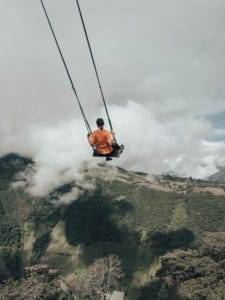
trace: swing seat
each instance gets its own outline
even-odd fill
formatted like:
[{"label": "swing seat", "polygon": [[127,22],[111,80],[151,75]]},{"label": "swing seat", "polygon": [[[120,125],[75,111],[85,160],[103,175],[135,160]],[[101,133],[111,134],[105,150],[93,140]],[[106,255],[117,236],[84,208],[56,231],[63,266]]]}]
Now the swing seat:
[{"label": "swing seat", "polygon": [[119,145],[116,143],[115,143],[111,146],[113,147],[113,151],[110,153],[106,154],[102,154],[98,153],[94,148],[93,155],[93,157],[104,157],[108,158],[111,157],[115,158],[119,158],[122,153],[124,149],[124,145]]},{"label": "swing seat", "polygon": [[124,145],[119,145],[116,143],[111,147],[113,147],[113,151],[111,155],[109,156],[112,157],[119,158],[123,152],[124,148]]}]

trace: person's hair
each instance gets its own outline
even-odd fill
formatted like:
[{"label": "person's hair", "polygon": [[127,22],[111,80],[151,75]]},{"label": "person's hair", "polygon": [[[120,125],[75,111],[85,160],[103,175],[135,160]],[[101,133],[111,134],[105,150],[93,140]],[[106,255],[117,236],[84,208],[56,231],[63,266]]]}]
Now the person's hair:
[{"label": "person's hair", "polygon": [[101,128],[103,128],[104,124],[104,120],[102,118],[98,118],[96,121],[97,126]]}]

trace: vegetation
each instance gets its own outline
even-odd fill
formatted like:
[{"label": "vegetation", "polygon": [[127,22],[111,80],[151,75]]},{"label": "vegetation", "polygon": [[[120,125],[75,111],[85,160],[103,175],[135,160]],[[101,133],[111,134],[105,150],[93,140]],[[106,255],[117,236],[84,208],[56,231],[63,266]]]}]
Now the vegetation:
[{"label": "vegetation", "polygon": [[224,268],[225,246],[225,232],[218,232],[216,233],[209,233],[204,236],[201,247],[197,250],[191,250],[183,251],[179,249],[160,257],[160,268],[156,273],[156,277],[149,283],[138,289],[133,289],[134,298],[130,297],[129,299],[134,299],[143,300],[147,299],[162,300],[168,299],[181,300],[197,300],[206,299],[211,300],[218,299],[224,299],[225,291],[225,272]]},{"label": "vegetation", "polygon": [[225,247],[225,234],[223,233],[209,234],[203,242],[203,247],[196,251],[191,250],[187,251],[176,250],[174,253],[167,254],[161,258],[162,267],[157,274],[159,277],[161,285],[158,295],[159,299],[165,298],[198,300],[201,299],[224,299],[225,291],[225,271],[224,267]]},{"label": "vegetation", "polygon": [[0,178],[2,179],[0,180],[9,178],[12,179],[14,175],[18,172],[24,171],[29,164],[32,164],[32,160],[20,156],[14,153],[12,153],[7,155],[6,155],[0,159]]},{"label": "vegetation", "polygon": [[25,221],[29,221],[33,225],[36,240],[33,249],[33,254],[31,262],[33,264],[37,263],[39,259],[47,247],[50,239],[50,234],[52,229],[58,220],[58,212],[52,203],[47,199],[34,198],[29,195],[21,188],[14,189],[11,185],[17,172],[25,170],[33,161],[19,156],[15,154],[11,154],[0,159],[0,282],[10,277],[20,276],[23,265],[21,254],[21,248],[23,245],[23,225]]},{"label": "vegetation", "polygon": [[57,277],[58,273],[57,270],[52,270],[45,266],[38,265],[26,269],[26,272],[22,278],[18,281],[10,281],[6,282],[0,286],[0,299],[3,300],[15,300],[13,299],[22,300],[26,299],[33,300],[41,299],[46,300],[52,300],[63,299],[63,296],[65,296],[65,292],[60,288],[60,283]]},{"label": "vegetation", "polygon": [[8,185],[0,183],[0,282],[8,277],[12,276],[20,272],[20,249],[21,231],[21,227],[23,216],[22,210],[16,208],[19,202],[23,207],[23,201],[14,191],[10,191]]},{"label": "vegetation", "polygon": [[88,268],[83,278],[76,278],[72,284],[71,288],[76,294],[80,296],[81,299],[106,299],[107,295],[109,295],[114,289],[118,289],[120,283],[123,277],[121,266],[121,261],[115,256],[108,256],[110,257],[101,258],[97,260],[91,265]]},{"label": "vegetation", "polygon": [[[21,281],[25,280],[22,275],[24,267],[23,255],[24,239],[24,224],[28,223],[32,231],[33,241],[30,245],[30,257],[25,264],[32,265],[46,261],[51,269],[58,264],[58,259],[63,262],[59,267],[64,277],[68,275],[85,278],[86,289],[89,290],[92,275],[104,261],[105,257],[117,257],[124,274],[122,285],[127,294],[127,300],[147,299],[211,299],[210,289],[223,291],[223,272],[224,248],[222,240],[225,230],[225,196],[217,196],[209,192],[193,193],[194,186],[224,186],[217,183],[167,176],[156,178],[154,182],[147,181],[145,174],[137,172],[129,172],[123,169],[115,170],[108,169],[104,165],[92,170],[85,170],[84,174],[86,179],[95,179],[96,190],[82,194],[79,199],[66,206],[56,208],[52,201],[60,194],[70,191],[76,184],[71,182],[52,192],[49,197],[43,198],[31,197],[22,187],[14,189],[11,186],[17,172],[22,171],[32,162],[14,155],[0,159],[0,282],[4,283],[6,279],[17,276],[19,281],[12,283],[21,287]],[[63,237],[57,236],[57,244],[51,244],[53,239],[52,234],[58,223],[63,224],[60,233]],[[194,294],[195,283],[199,285],[203,298]],[[209,266],[216,275],[222,277],[214,277],[209,271]],[[187,293],[193,285],[193,291],[189,298]],[[188,274],[198,281],[192,282]],[[214,293],[212,299],[217,299]],[[189,264],[190,268],[184,267]]]},{"label": "vegetation", "polygon": [[176,231],[162,232],[164,233],[158,232],[155,233],[150,237],[151,241],[152,249],[157,256],[160,256],[167,253],[168,251],[172,251],[174,249],[182,249],[186,250],[192,247],[195,239],[195,237],[192,231],[188,229],[184,228],[183,228]]}]

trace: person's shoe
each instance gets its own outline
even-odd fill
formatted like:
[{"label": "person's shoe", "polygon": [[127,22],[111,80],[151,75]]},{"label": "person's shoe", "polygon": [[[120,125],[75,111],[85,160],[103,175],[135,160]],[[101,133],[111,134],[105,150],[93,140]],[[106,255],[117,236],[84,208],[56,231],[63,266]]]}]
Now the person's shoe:
[{"label": "person's shoe", "polygon": [[111,161],[113,159],[110,157],[106,157],[106,161]]},{"label": "person's shoe", "polygon": [[120,153],[122,153],[124,149],[124,145],[120,145],[120,147],[122,152]]},{"label": "person's shoe", "polygon": [[124,149],[124,145],[120,145],[120,148],[117,153],[117,157],[121,157],[120,156],[122,153]]}]

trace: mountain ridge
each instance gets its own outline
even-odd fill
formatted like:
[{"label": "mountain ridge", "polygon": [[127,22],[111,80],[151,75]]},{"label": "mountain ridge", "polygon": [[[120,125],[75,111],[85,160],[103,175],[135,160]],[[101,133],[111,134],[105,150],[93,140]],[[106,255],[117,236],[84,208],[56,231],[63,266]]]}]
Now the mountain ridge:
[{"label": "mountain ridge", "polygon": [[216,182],[225,183],[225,167],[219,166],[218,168],[218,172],[217,172],[214,174],[208,177],[208,180]]}]

